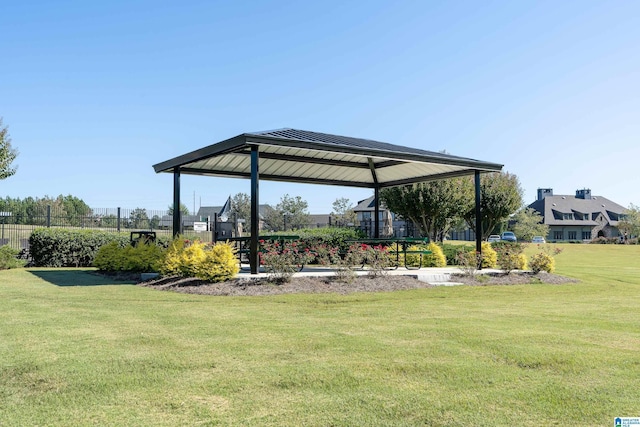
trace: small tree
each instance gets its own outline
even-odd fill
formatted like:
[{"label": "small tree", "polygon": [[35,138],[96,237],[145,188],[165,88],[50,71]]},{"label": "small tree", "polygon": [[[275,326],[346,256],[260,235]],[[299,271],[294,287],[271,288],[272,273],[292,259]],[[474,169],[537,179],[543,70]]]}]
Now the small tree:
[{"label": "small tree", "polygon": [[231,208],[232,212],[236,214],[236,218],[245,220],[247,225],[251,223],[251,208],[250,197],[245,193],[238,193],[232,197],[231,202]]},{"label": "small tree", "polygon": [[346,226],[350,224],[354,224],[357,218],[356,214],[353,210],[353,206],[348,198],[337,198],[333,203],[333,209],[332,214],[335,219],[335,225],[342,226]]},{"label": "small tree", "polygon": [[303,200],[300,196],[292,197],[287,194],[285,194],[275,208],[268,205],[264,210],[263,215],[263,219],[267,227],[273,231],[283,231],[303,228],[309,225],[310,221],[310,216],[307,210],[308,206],[307,202]]},{"label": "small tree", "polygon": [[[521,207],[523,203],[522,195],[523,193],[517,176],[506,172],[482,174],[480,181],[481,201],[481,207],[482,239],[486,239],[499,224],[504,221]],[[467,209],[464,217],[467,223],[472,230],[476,231],[475,216],[475,205],[472,199],[467,201]],[[467,180],[469,186],[473,187],[472,180]]]},{"label": "small tree", "polygon": [[628,237],[640,237],[640,208],[631,203],[624,217],[618,224],[618,229]]},{"label": "small tree", "polygon": [[514,215],[515,226],[514,224],[513,230],[519,240],[530,241],[535,236],[547,236],[549,230],[549,226],[542,223],[543,218],[535,209],[529,208],[523,208]]},{"label": "small tree", "polygon": [[11,147],[11,140],[8,132],[8,128],[3,126],[2,118],[0,116],[0,180],[8,178],[16,173],[16,167],[12,167],[12,164],[19,153]]},{"label": "small tree", "polygon": [[[190,213],[189,208],[183,203],[180,203],[180,211],[183,216],[191,214]],[[172,204],[168,206],[167,210],[167,214],[170,216],[174,215],[173,214],[173,210],[174,210],[173,204]]]},{"label": "small tree", "polygon": [[404,218],[412,221],[418,228],[422,236],[427,236],[433,241],[442,241],[446,234],[460,216],[465,212],[469,202],[472,198],[473,191],[469,181],[461,178],[439,180],[399,187],[395,187],[384,189],[380,192],[381,199],[389,209]]},{"label": "small tree", "polygon": [[146,209],[140,208],[136,208],[131,212],[130,217],[130,226],[133,228],[150,228],[149,220]]}]

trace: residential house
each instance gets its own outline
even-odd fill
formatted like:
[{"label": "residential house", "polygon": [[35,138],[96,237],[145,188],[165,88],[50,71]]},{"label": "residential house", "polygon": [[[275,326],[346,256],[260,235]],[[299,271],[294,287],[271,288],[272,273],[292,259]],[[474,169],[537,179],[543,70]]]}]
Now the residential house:
[{"label": "residential house", "polygon": [[[385,237],[390,236],[401,237],[414,236],[415,232],[415,228],[412,222],[398,219],[397,215],[386,208],[385,203],[380,203],[379,212],[380,235]],[[353,209],[356,214],[356,223],[359,224],[359,228],[365,232],[368,236],[373,237],[375,224],[375,204],[374,195],[368,198],[360,201]]]},{"label": "residential house", "polygon": [[549,233],[546,240],[553,242],[564,241],[583,241],[601,237],[613,238],[621,236],[617,226],[620,220],[624,219],[627,209],[620,205],[604,197],[592,195],[590,189],[577,190],[575,196],[569,195],[554,195],[552,189],[547,188],[537,190],[537,200],[528,206],[542,215],[544,224],[549,225]]}]

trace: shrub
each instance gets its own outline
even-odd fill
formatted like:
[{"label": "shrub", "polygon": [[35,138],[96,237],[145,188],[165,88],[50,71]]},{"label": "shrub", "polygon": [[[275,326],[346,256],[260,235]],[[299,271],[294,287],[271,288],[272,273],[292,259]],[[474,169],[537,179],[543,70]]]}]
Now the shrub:
[{"label": "shrub", "polygon": [[467,276],[474,276],[481,262],[480,254],[475,251],[460,251],[457,256],[456,263],[460,268],[463,274]]},{"label": "shrub", "polygon": [[117,242],[110,242],[99,249],[94,260],[93,265],[103,271],[151,272],[158,271],[161,262],[164,255],[164,249],[154,244],[139,244],[134,247],[127,245],[123,247]]},{"label": "shrub", "polygon": [[239,271],[238,261],[236,257],[234,247],[228,243],[219,242],[204,251],[204,256],[198,268],[197,277],[212,282],[219,282],[227,280],[235,276]]},{"label": "shrub", "polygon": [[297,241],[292,242],[272,240],[261,240],[260,260],[268,274],[270,280],[277,282],[288,282],[292,276],[301,266],[309,263],[315,259],[315,254],[307,247],[300,245]]},{"label": "shrub", "polygon": [[89,230],[73,230],[53,228],[40,228],[33,231],[29,239],[30,253],[35,266],[48,267],[84,267],[92,265],[99,248],[110,242],[115,241],[123,246],[128,244],[129,238],[128,234]]},{"label": "shrub", "polygon": [[295,233],[300,236],[300,240],[307,243],[309,248],[324,244],[332,247],[336,247],[343,252],[347,252],[351,244],[346,241],[366,238],[366,236],[361,230],[348,228],[330,227],[325,228],[304,229],[296,231]]},{"label": "shrub", "polygon": [[515,269],[526,269],[526,257],[523,253],[525,247],[523,244],[514,242],[496,242],[492,244],[494,249],[497,253],[497,266],[508,274]]},{"label": "shrub", "polygon": [[159,266],[160,272],[164,275],[175,275],[183,277],[194,277],[209,281],[222,281],[230,279],[238,273],[239,269],[238,261],[235,255],[235,249],[231,244],[219,242],[212,246],[198,241],[191,242],[179,237],[171,242]]},{"label": "shrub", "polygon": [[20,251],[11,247],[7,245],[3,245],[5,246],[0,246],[0,270],[15,268],[23,267],[26,263],[26,261],[17,258]]},{"label": "shrub", "polygon": [[541,271],[545,271],[552,274],[555,269],[555,261],[553,257],[549,254],[542,252],[533,255],[530,262],[530,267],[533,272],[537,274]]},{"label": "shrub", "polygon": [[[387,247],[380,245],[371,246],[365,244],[361,246],[364,258],[364,262],[369,266],[368,275],[374,277],[385,274],[385,270],[393,264],[393,261]],[[357,259],[357,252],[354,252],[354,258]]]},{"label": "shrub", "polygon": [[[406,249],[409,251],[431,251],[431,254],[422,255],[422,267],[443,267],[447,265],[447,260],[442,249],[438,244],[432,242],[427,245],[415,245]],[[419,254],[406,254],[406,264],[410,266],[416,266],[419,264],[420,256]]]},{"label": "shrub", "polygon": [[[460,254],[467,253],[472,253],[475,258],[475,246],[467,245],[460,245],[442,244],[442,249],[447,261],[447,265],[460,265],[460,261],[463,260],[468,261],[466,257]],[[497,268],[497,253],[489,242],[482,242],[482,268]]]},{"label": "shrub", "polygon": [[94,260],[93,265],[100,270],[105,271],[117,271],[121,270],[122,263],[121,260],[122,256],[121,255],[122,247],[115,241],[102,246],[97,253]]},{"label": "shrub", "polygon": [[496,251],[489,242],[481,242],[482,254],[482,268],[497,268],[497,260],[498,256]]},{"label": "shrub", "polygon": [[441,248],[446,258],[447,265],[459,265],[460,257],[458,256],[462,253],[471,252],[475,252],[475,247],[468,245],[455,245],[443,243]]}]

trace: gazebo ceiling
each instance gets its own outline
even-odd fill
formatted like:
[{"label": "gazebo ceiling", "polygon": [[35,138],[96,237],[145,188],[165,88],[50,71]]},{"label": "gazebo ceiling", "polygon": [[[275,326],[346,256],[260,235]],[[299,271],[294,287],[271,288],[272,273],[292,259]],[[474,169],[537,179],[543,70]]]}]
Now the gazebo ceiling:
[{"label": "gazebo ceiling", "polygon": [[251,178],[251,147],[259,146],[259,180],[268,180],[358,187],[379,188],[472,174],[476,171],[486,172],[501,171],[502,165],[370,140],[292,129],[281,129],[270,131],[245,133],[229,139],[154,165],[155,172],[175,173],[177,167],[182,174],[245,178]]}]

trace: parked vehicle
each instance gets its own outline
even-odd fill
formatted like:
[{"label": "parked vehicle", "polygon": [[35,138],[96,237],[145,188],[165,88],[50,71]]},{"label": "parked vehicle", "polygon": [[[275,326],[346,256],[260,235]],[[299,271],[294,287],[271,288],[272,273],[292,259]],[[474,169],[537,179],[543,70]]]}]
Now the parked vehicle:
[{"label": "parked vehicle", "polygon": [[517,242],[517,239],[514,233],[509,231],[506,231],[501,234],[501,239],[502,241]]},{"label": "parked vehicle", "polygon": [[532,243],[543,244],[547,243],[546,242],[545,238],[542,236],[534,236],[532,239]]},{"label": "parked vehicle", "polygon": [[499,242],[501,239],[500,235],[490,235],[487,240],[487,242],[491,243],[495,242]]}]

